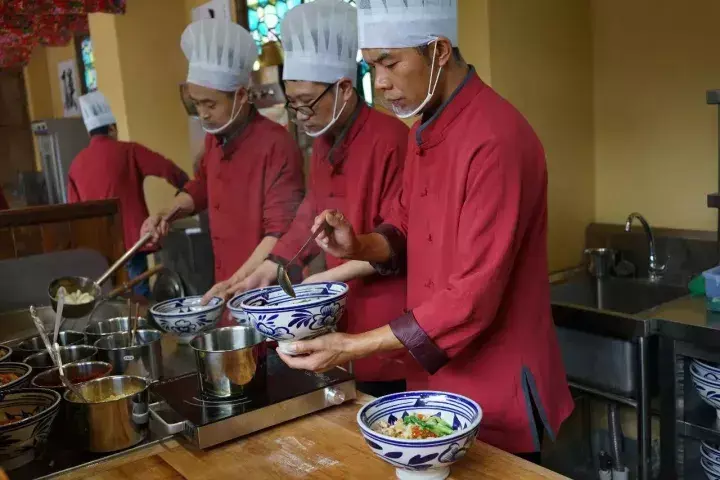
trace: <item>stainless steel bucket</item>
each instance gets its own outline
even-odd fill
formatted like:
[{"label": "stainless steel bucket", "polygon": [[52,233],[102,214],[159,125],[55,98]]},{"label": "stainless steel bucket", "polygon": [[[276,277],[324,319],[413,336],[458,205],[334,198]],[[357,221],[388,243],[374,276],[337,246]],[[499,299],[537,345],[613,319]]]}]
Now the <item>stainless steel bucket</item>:
[{"label": "stainless steel bucket", "polygon": [[[73,363],[63,367],[65,375],[72,384],[77,384],[110,375],[112,371],[112,365],[106,362],[96,361],[81,362]],[[47,388],[52,389],[62,394],[65,392],[66,388],[61,381],[59,373],[59,369],[55,367],[41,373],[36,376],[32,381],[32,386],[40,388]]]},{"label": "stainless steel bucket", "polygon": [[[36,335],[21,342],[13,346],[13,355],[18,359],[22,358],[23,359],[33,354],[46,350],[45,346],[40,336]],[[82,332],[68,331],[61,331],[58,335],[58,344],[61,346],[86,345],[86,340],[85,336]]]},{"label": "stainless steel bucket", "polygon": [[255,389],[264,389],[266,385],[266,359],[267,349],[265,337],[250,326],[232,326],[214,330],[197,336],[189,343],[194,350],[197,367],[200,390],[205,395],[213,397],[224,398],[242,396]]},{"label": "stainless steel bucket", "polygon": [[[64,397],[68,404],[67,412],[68,418],[67,424],[73,437],[72,441],[77,443],[79,447],[91,452],[112,452],[128,448],[137,444],[144,440],[148,433],[148,416],[149,380],[139,377],[122,375],[100,378],[78,385],[78,387],[88,403],[84,403],[70,391],[65,392]],[[112,395],[125,395],[115,400],[102,401]]]},{"label": "stainless steel bucket", "polygon": [[611,249],[601,248],[587,248],[584,252],[588,259],[588,271],[593,277],[600,278],[605,278],[609,276],[615,264],[616,256],[616,251]]},{"label": "stainless steel bucket", "polygon": [[[120,332],[127,332],[131,329],[128,317],[119,317],[111,318],[91,323],[85,329],[85,334],[87,337],[88,344],[94,345],[96,341],[107,335]],[[138,329],[147,329],[150,324],[144,317],[138,317]]]},{"label": "stainless steel bucket", "polygon": [[132,375],[153,380],[157,380],[162,376],[163,372],[161,339],[162,335],[161,331],[148,329],[149,330],[137,330],[136,344],[132,347],[132,333],[122,332],[104,336],[94,343],[98,351],[98,359],[110,363],[113,367],[113,375]]}]

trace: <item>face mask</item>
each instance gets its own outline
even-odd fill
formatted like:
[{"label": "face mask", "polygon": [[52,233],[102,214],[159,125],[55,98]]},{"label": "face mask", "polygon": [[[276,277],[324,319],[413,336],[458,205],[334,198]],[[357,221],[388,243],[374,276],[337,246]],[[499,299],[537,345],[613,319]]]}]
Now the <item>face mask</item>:
[{"label": "face mask", "polygon": [[435,60],[435,55],[437,48],[437,41],[436,39],[433,52],[430,76],[427,95],[423,102],[418,107],[413,110],[408,112],[404,112],[396,106],[392,105],[392,112],[399,118],[404,119],[412,117],[419,114],[425,107],[427,105],[434,95],[438,81],[442,71],[443,66],[439,68],[438,73],[433,84],[433,76]]},{"label": "face mask", "polygon": [[309,136],[313,138],[318,137],[324,134],[330,130],[337,121],[342,114],[347,104],[347,101],[344,102],[340,110],[336,116],[337,105],[337,101],[339,94],[339,82],[336,85],[336,91],[334,103],[333,116],[332,120],[323,128],[316,132],[312,132],[305,129],[305,133]]},{"label": "face mask", "polygon": [[233,105],[231,111],[231,116],[227,123],[222,126],[218,128],[212,129],[206,128],[204,124],[202,124],[202,128],[206,133],[214,135],[220,134],[224,131],[237,119],[240,114],[242,107],[241,106],[235,114],[235,109],[237,98],[237,90],[234,95]]}]

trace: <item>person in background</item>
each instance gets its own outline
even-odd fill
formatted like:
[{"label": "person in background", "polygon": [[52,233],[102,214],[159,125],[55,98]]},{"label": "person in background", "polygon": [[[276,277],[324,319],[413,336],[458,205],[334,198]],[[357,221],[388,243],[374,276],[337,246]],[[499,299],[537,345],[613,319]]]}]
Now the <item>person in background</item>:
[{"label": "person in background", "polygon": [[[258,56],[256,43],[243,27],[223,20],[207,19],[193,23],[186,28],[181,40],[182,49],[189,61],[187,92],[198,112],[206,134],[204,154],[195,176],[176,197],[172,207],[180,207],[180,218],[208,209],[215,264],[215,277],[217,281],[235,277],[239,281],[256,269],[268,256],[280,236],[286,232],[303,198],[304,189],[303,162],[299,147],[286,129],[259,114],[250,101],[248,89],[253,65]],[[161,219],[162,213],[146,218],[142,232],[152,232],[155,241],[168,233],[168,224]]]},{"label": "person in background", "polygon": [[[216,294],[228,296],[236,292],[268,285],[277,281],[277,264],[286,264],[304,244],[316,216],[325,209],[336,208],[345,211],[353,227],[361,231],[376,228],[388,214],[402,183],[402,168],[407,142],[408,129],[401,121],[368,107],[355,89],[357,76],[357,9],[340,0],[319,0],[292,8],[281,23],[285,56],[283,78],[291,117],[313,140],[310,183],[308,192],[288,232],[279,239],[270,256],[245,280],[242,272],[215,286],[206,296],[206,300]],[[347,324],[339,327],[351,333],[359,333],[385,325],[403,312],[405,301],[405,279],[401,277],[380,277],[368,262],[348,261],[327,258],[328,270],[310,277],[306,282],[347,281],[351,278],[347,309]],[[360,391],[376,396],[405,390],[402,360],[388,356],[377,355],[356,361],[354,369]],[[295,280],[302,277],[301,271],[321,250],[315,246],[291,266]],[[322,39],[334,39],[328,43]]]},{"label": "person in background", "polygon": [[[118,141],[118,131],[115,118],[103,94],[99,90],[80,97],[80,107],[84,122],[91,138],[89,146],[82,150],[73,161],[69,170],[68,189],[68,203],[115,198],[119,199],[124,229],[124,243],[127,250],[138,241],[143,222],[148,215],[143,185],[146,177],[151,176],[163,178],[177,189],[181,189],[188,180],[187,174],[169,159],[137,143]],[[129,260],[126,268],[131,279],[143,274],[148,268],[147,255],[153,250],[149,247],[144,247]],[[149,283],[146,279],[134,288],[134,294],[146,297],[150,295]]]},{"label": "person in background", "polygon": [[9,209],[9,205],[3,193],[2,187],[0,187],[0,211],[6,210]]},{"label": "person in background", "polygon": [[358,3],[359,40],[364,59],[375,69],[375,86],[395,114],[403,118],[422,115],[411,131],[402,190],[389,218],[372,233],[357,236],[347,217],[336,211],[326,211],[317,217],[313,230],[327,220],[334,230],[320,233],[317,244],[336,257],[373,262],[383,274],[407,269],[407,312],[392,320],[389,325],[359,334],[334,333],[289,345],[296,356],[280,355],[288,365],[318,372],[370,354],[405,349],[416,359],[406,367],[409,390],[437,390],[463,394],[477,401],[484,411],[479,439],[538,463],[543,434],[553,437],[573,407],[551,313],[547,257],[547,173],[544,150],[532,127],[514,107],[481,81],[474,69],[463,61],[457,46],[457,5],[456,0],[387,2],[372,0]]}]

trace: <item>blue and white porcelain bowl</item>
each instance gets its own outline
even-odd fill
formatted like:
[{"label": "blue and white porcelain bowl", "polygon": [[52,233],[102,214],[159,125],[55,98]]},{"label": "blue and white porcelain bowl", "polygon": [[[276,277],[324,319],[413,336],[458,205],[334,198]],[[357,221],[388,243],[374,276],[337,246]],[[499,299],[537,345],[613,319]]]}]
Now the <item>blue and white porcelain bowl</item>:
[{"label": "blue and white porcelain bowl", "polygon": [[720,480],[720,464],[717,459],[717,455],[713,455],[708,448],[707,442],[702,442],[701,451],[701,465],[707,477],[711,480]]},{"label": "blue and white porcelain bowl", "polygon": [[[402,480],[442,480],[448,477],[451,465],[464,456],[474,442],[477,435],[482,417],[481,407],[471,399],[457,394],[437,391],[415,391],[387,395],[374,400],[362,407],[356,416],[358,424],[367,444],[378,457],[396,467],[396,476]],[[429,416],[438,416],[451,425],[455,432],[447,436],[436,438],[414,440],[396,438],[376,432],[381,420],[391,425],[410,414],[421,414]]]},{"label": "blue and white porcelain bowl", "polygon": [[164,331],[178,335],[180,343],[189,343],[192,338],[199,333],[213,328],[220,318],[224,307],[224,300],[219,297],[214,297],[204,306],[200,304],[202,296],[191,296],[164,301],[153,306],[150,311],[158,326]]},{"label": "blue and white porcelain bowl", "polygon": [[27,364],[18,362],[2,362],[0,365],[0,375],[14,374],[17,378],[6,383],[0,384],[0,393],[21,388],[25,386],[29,383],[32,370],[31,366]]},{"label": "blue and white porcelain bowl", "polygon": [[717,445],[713,444],[703,441],[701,444],[701,449],[700,449],[702,457],[706,459],[713,468],[714,472],[720,476],[720,451]]},{"label": "blue and white porcelain bowl", "polygon": [[49,434],[54,420],[58,412],[61,398],[60,394],[52,390],[39,388],[27,388],[5,392],[0,401],[0,420],[7,421],[11,419],[11,423],[0,425],[0,466],[7,470],[17,468],[28,463],[34,459],[36,448],[46,440]]},{"label": "blue and white porcelain bowl", "polygon": [[290,297],[279,286],[264,288],[244,297],[240,306],[246,313],[254,328],[264,335],[278,342],[278,348],[282,353],[291,354],[285,346],[293,341],[313,338],[332,331],[344,314],[348,288],[347,284],[336,282],[323,282],[293,286],[297,298]]},{"label": "blue and white porcelain bowl", "polygon": [[710,363],[697,359],[693,359],[690,366],[691,370],[691,374],[698,377],[711,382],[720,384],[720,368]]},{"label": "blue and white porcelain bowl", "polygon": [[233,317],[239,325],[250,325],[250,320],[245,310],[242,308],[242,304],[245,299],[252,297],[258,293],[263,291],[265,289],[254,289],[236,295],[227,303],[227,307]]},{"label": "blue and white porcelain bowl", "polygon": [[716,409],[718,418],[720,420],[720,381],[713,380],[715,374],[708,370],[709,365],[694,359],[690,365],[690,372],[692,381],[701,399],[709,405]]}]

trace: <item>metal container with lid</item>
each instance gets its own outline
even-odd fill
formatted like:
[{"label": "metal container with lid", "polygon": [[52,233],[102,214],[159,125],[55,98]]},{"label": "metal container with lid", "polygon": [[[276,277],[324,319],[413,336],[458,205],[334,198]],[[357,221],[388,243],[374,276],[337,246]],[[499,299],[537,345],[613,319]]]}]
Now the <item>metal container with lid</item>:
[{"label": "metal container with lid", "polygon": [[195,354],[201,393],[207,396],[225,398],[245,395],[251,390],[264,388],[266,384],[266,359],[267,349],[266,338],[250,326],[232,326],[214,330],[197,336],[190,342]]}]

